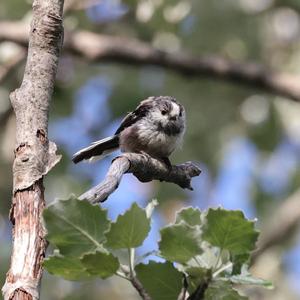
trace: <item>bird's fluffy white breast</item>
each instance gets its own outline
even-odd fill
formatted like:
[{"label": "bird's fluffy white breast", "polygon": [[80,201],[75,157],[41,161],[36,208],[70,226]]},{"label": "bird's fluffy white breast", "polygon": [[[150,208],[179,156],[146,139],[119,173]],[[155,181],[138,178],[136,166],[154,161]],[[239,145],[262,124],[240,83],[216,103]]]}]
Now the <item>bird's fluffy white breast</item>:
[{"label": "bird's fluffy white breast", "polygon": [[174,151],[178,146],[181,142],[183,133],[182,134],[174,135],[167,135],[166,133],[157,130],[157,125],[153,124],[154,123],[146,119],[139,121],[138,128],[138,134],[139,138],[142,142],[144,141],[147,145],[147,146],[151,148],[155,148],[163,152],[170,153]]}]

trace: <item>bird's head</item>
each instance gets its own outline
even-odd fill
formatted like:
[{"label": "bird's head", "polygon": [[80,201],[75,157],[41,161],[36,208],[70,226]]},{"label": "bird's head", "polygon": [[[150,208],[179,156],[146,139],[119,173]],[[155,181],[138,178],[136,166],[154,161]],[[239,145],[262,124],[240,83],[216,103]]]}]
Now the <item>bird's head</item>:
[{"label": "bird's head", "polygon": [[151,107],[149,111],[149,114],[153,122],[158,125],[158,129],[161,130],[170,135],[175,135],[180,133],[184,131],[185,123],[185,112],[184,108],[175,98],[168,96],[161,96],[157,97],[152,97],[147,101],[151,101]]}]

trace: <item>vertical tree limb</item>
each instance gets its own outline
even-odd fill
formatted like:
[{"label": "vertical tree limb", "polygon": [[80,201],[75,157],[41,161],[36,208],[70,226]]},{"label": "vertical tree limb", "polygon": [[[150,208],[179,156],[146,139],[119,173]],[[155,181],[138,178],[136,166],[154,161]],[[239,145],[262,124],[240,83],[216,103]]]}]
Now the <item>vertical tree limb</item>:
[{"label": "vertical tree limb", "polygon": [[58,60],[63,38],[62,18],[63,0],[33,0],[33,18],[31,26],[28,53],[24,76],[21,87],[12,93],[10,97],[16,116],[16,139],[15,158],[13,168],[13,178],[14,184],[12,205],[10,217],[13,224],[13,246],[10,269],[7,275],[5,284],[2,289],[5,300],[16,299],[39,299],[39,286],[42,273],[42,264],[46,246],[46,242],[44,238],[44,229],[41,222],[41,214],[45,204],[44,197],[43,176],[59,161],[60,157],[56,155],[56,145],[48,140],[48,112],[58,65]]}]

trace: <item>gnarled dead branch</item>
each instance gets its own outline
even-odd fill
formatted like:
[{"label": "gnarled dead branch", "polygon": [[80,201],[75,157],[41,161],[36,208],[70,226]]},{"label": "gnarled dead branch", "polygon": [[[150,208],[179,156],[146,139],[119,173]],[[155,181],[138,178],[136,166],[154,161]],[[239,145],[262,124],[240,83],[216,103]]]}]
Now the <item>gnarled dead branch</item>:
[{"label": "gnarled dead branch", "polygon": [[124,154],[114,159],[103,181],[80,196],[79,199],[85,199],[92,203],[104,202],[109,196],[112,193],[116,190],[122,178],[123,174],[127,173],[131,173],[135,176],[142,182],[148,182],[153,180],[157,180],[175,183],[181,187],[192,190],[191,183],[192,177],[198,176],[201,172],[198,166],[191,162],[187,162],[182,164],[169,167],[162,161],[145,154],[129,153],[124,153]]}]

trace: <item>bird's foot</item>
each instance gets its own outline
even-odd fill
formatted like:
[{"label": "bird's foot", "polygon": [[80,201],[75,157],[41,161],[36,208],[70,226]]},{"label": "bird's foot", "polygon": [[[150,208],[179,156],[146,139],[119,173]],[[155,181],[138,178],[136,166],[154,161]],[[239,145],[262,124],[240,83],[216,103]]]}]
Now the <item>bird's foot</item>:
[{"label": "bird's foot", "polygon": [[138,152],[138,153],[143,155],[147,157],[151,157],[151,155],[146,152],[141,150],[141,151]]},{"label": "bird's foot", "polygon": [[167,167],[170,172],[172,168],[172,165],[168,157],[162,157],[161,159],[163,162]]}]

